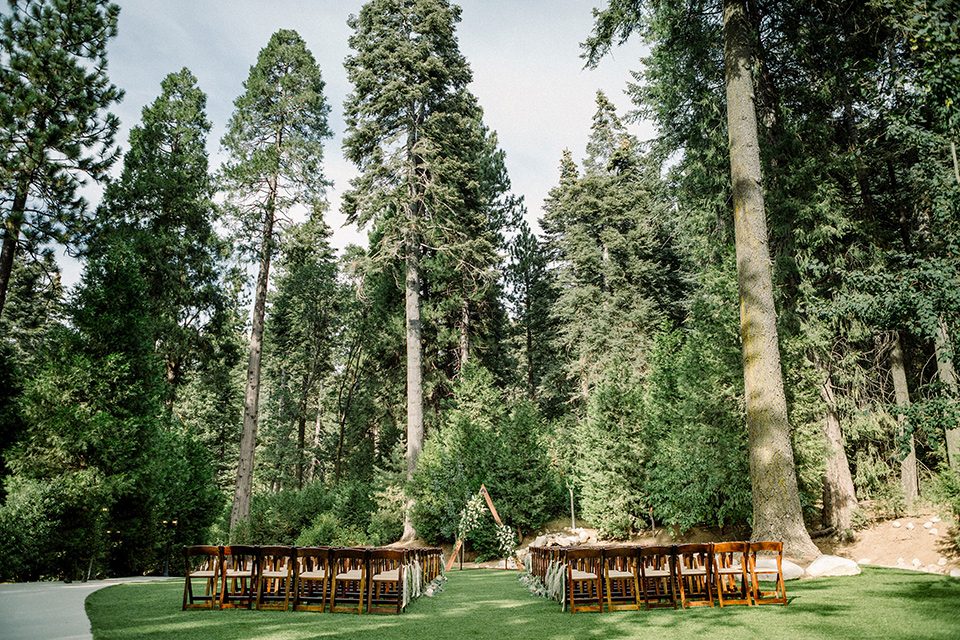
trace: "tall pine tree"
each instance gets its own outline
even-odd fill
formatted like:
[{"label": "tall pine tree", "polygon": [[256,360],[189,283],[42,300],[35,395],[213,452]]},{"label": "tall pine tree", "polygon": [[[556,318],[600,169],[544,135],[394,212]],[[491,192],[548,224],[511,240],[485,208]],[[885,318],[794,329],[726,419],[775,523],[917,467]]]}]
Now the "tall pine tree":
[{"label": "tall pine tree", "polygon": [[[498,217],[497,194],[501,190],[503,171],[492,171],[503,158],[492,151],[480,109],[466,87],[472,78],[469,66],[459,50],[454,30],[461,10],[445,0],[371,0],[350,20],[352,53],[344,63],[354,88],[345,105],[348,130],[344,146],[348,158],[362,170],[343,200],[347,217],[363,226],[372,223],[376,231],[371,257],[385,267],[395,260],[402,259],[405,305],[407,393],[407,473],[412,478],[424,440],[424,341],[423,301],[435,288],[438,301],[459,298],[459,361],[468,358],[472,299],[487,291],[496,257]],[[448,288],[443,272],[460,271],[458,286]],[[408,517],[405,521],[405,539],[415,534]],[[438,277],[424,278],[428,270]]]},{"label": "tall pine tree", "polygon": [[325,206],[324,194],[327,183],[321,169],[323,139],[331,135],[327,122],[328,107],[323,94],[324,85],[319,67],[300,36],[293,30],[280,30],[274,34],[259,56],[244,84],[245,92],[235,100],[235,111],[221,144],[230,155],[221,172],[239,229],[238,238],[259,238],[259,244],[249,248],[259,263],[253,313],[238,471],[231,520],[231,531],[241,522],[249,520],[253,481],[253,467],[258,415],[260,376],[269,271],[275,244],[275,222],[297,204],[319,213]]}]

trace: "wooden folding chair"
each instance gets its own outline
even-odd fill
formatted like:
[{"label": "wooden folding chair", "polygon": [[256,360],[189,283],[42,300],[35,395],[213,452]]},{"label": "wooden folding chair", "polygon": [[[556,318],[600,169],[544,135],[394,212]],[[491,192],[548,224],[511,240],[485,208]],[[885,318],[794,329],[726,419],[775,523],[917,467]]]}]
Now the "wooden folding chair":
[{"label": "wooden folding chair", "polygon": [[324,611],[329,598],[331,578],[329,558],[331,551],[328,547],[294,548],[294,592],[293,611]]},{"label": "wooden folding chair", "polygon": [[[193,609],[208,609],[212,610],[216,607],[218,592],[218,583],[222,562],[221,548],[217,546],[184,546],[185,570],[185,579],[183,603],[182,610]],[[194,595],[192,579],[205,580],[205,590],[203,595]]]},{"label": "wooden folding chair", "polygon": [[603,596],[602,575],[603,551],[598,548],[571,548],[566,551],[567,571],[566,594],[571,613],[583,611],[603,611]]},{"label": "wooden folding chair", "polygon": [[367,592],[368,584],[368,575],[367,550],[355,548],[332,549],[330,562],[332,578],[331,591],[331,612],[355,612],[362,615]]},{"label": "wooden folding chair", "polygon": [[668,607],[677,608],[678,599],[677,597],[675,561],[675,546],[658,545],[654,546],[640,547],[638,551],[638,562],[640,570],[640,589],[643,596],[645,609]]},{"label": "wooden folding chair", "polygon": [[[753,600],[755,604],[780,604],[787,605],[787,600],[782,570],[783,544],[779,541],[760,541],[748,543],[748,556]],[[762,591],[759,586],[759,578],[773,576],[774,583],[774,591]],[[760,559],[775,557],[776,566],[757,566],[758,554],[763,554]]]},{"label": "wooden folding chair", "polygon": [[749,566],[747,555],[748,546],[746,542],[736,541],[732,542],[714,543],[713,548],[715,587],[717,598],[721,608],[726,605],[737,604],[751,605]]},{"label": "wooden folding chair", "polygon": [[220,599],[220,608],[252,608],[255,594],[255,583],[257,572],[257,560],[258,550],[256,546],[242,545],[232,545],[222,547],[222,577]]},{"label": "wooden folding chair", "polygon": [[377,613],[382,612],[400,614],[405,608],[408,595],[405,591],[404,573],[407,560],[407,552],[396,549],[375,549],[370,552],[369,559],[369,582],[367,606],[367,613]]},{"label": "wooden folding chair", "polygon": [[603,566],[605,582],[607,611],[622,610],[640,610],[639,597],[639,573],[637,560],[638,556],[637,547],[608,547],[603,549]]},{"label": "wooden folding chair", "polygon": [[713,595],[713,567],[712,544],[683,544],[676,547],[676,577],[679,588],[681,609],[693,606],[714,606]]},{"label": "wooden folding chair", "polygon": [[261,546],[259,550],[257,565],[258,571],[256,582],[256,610],[270,609],[287,611],[294,586],[294,551],[292,547],[280,546]]}]

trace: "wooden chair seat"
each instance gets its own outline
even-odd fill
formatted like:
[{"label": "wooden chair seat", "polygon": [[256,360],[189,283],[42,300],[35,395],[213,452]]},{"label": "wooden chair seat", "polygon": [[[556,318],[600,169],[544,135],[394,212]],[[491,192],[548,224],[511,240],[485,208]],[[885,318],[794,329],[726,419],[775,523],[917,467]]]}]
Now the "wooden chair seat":
[{"label": "wooden chair seat", "polygon": [[351,569],[351,570],[339,573],[335,576],[337,580],[350,581],[357,581],[361,579],[363,575],[362,569]]},{"label": "wooden chair seat", "polygon": [[571,569],[570,573],[570,577],[574,580],[580,581],[585,580],[590,580],[595,579],[598,577],[596,573],[581,570],[577,569]]},{"label": "wooden chair seat", "polygon": [[371,580],[378,582],[397,582],[400,578],[400,569],[398,568],[376,574],[372,576]]}]

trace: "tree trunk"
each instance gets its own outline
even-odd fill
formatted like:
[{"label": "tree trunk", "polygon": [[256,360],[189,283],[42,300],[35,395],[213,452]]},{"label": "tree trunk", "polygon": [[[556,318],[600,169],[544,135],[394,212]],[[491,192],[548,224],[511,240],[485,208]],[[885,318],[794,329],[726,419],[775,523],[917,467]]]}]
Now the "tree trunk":
[{"label": "tree trunk", "polygon": [[298,404],[298,431],[297,442],[298,446],[297,453],[296,469],[298,490],[302,490],[304,482],[304,459],[306,426],[308,398],[309,390],[312,385],[312,374],[305,374],[303,377],[303,386],[300,401]]},{"label": "tree trunk", "polygon": [[[948,389],[952,398],[956,399],[958,391],[958,383],[953,362],[954,350],[944,321],[941,317],[938,322],[936,346],[938,378]],[[956,470],[960,464],[960,428],[945,428],[946,447],[949,467]]]},{"label": "tree trunk", "polygon": [[803,523],[781,371],[769,252],[763,199],[757,123],[750,64],[749,25],[743,0],[723,0],[727,107],[735,224],[746,406],[753,501],[753,539],[782,540],[786,553],[799,558],[820,555]]},{"label": "tree trunk", "polygon": [[528,396],[530,401],[536,401],[536,383],[534,367],[533,346],[533,333],[531,323],[531,306],[529,302],[529,289],[528,287],[526,310],[525,332],[526,344],[527,378]]},{"label": "tree trunk", "polygon": [[828,371],[821,386],[820,393],[825,408],[824,431],[826,466],[823,481],[823,525],[837,529],[838,533],[843,534],[852,529],[852,514],[857,505],[854,486],[847,457],[844,449],[843,436],[836,410],[834,394],[829,372]]},{"label": "tree trunk", "polygon": [[[895,393],[896,402],[899,408],[904,409],[908,407],[910,402],[901,343],[898,333],[893,332],[893,342],[889,358]],[[911,507],[919,494],[918,470],[913,435],[907,437],[909,452],[901,462],[901,483],[907,508]],[[904,438],[903,427],[905,416],[901,414],[897,417],[901,425],[898,440]]]},{"label": "tree trunk", "polygon": [[21,227],[23,223],[27,196],[27,187],[23,185],[18,188],[11,209],[4,221],[4,232],[2,246],[0,250],[0,316],[2,316],[14,264]]},{"label": "tree trunk", "polygon": [[[421,277],[419,259],[419,242],[413,229],[408,230],[406,240],[406,266],[405,291],[407,378],[407,480],[412,480],[424,442],[421,321],[420,298]],[[411,515],[413,500],[408,497],[404,518],[403,540],[408,541],[416,537],[416,531],[412,524]],[[409,206],[411,213],[411,224],[415,218],[417,205],[412,202]]]},{"label": "tree trunk", "polygon": [[459,348],[460,354],[460,370],[462,371],[469,359],[470,355],[470,340],[469,336],[470,328],[470,313],[469,300],[465,297],[462,303],[461,310],[461,331]]},{"label": "tree trunk", "polygon": [[254,303],[244,406],[243,421],[235,495],[231,513],[230,528],[232,532],[240,521],[249,521],[251,505],[254,459],[257,429],[262,348],[269,269],[272,252],[274,215],[273,197],[267,203],[262,240],[262,253]]},{"label": "tree trunk", "polygon": [[[312,444],[314,451],[319,447],[320,441],[322,417],[322,389],[318,396],[317,405],[318,405],[313,434]],[[308,474],[309,483],[314,481],[318,461],[316,455],[312,453]]]}]

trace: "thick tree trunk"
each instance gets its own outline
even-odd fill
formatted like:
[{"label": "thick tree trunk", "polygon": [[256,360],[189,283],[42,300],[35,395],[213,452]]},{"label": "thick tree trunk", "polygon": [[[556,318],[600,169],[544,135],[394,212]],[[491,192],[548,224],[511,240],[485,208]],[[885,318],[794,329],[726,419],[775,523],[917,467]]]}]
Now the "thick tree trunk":
[{"label": "thick tree trunk", "polygon": [[[938,323],[936,347],[938,376],[940,380],[947,388],[953,398],[957,398],[958,384],[954,364],[954,350],[944,321],[941,317]],[[956,470],[960,464],[960,427],[945,429],[946,447],[949,467]]]},{"label": "thick tree trunk", "polygon": [[[903,351],[898,333],[893,332],[893,342],[889,357],[890,361],[891,374],[894,386],[896,402],[899,408],[904,409],[910,405],[910,399],[905,370]],[[911,434],[908,439],[909,451],[901,462],[901,483],[906,505],[911,507],[919,494],[919,488],[918,469],[913,436]],[[905,416],[901,414],[897,417],[902,426],[905,421]],[[903,438],[903,426],[898,437]]]},{"label": "thick tree trunk", "polygon": [[833,389],[828,372],[821,386],[820,393],[825,407],[824,434],[826,465],[823,481],[823,525],[834,528],[840,535],[852,529],[852,515],[857,506],[855,491],[848,460],[844,449],[843,436],[837,414]]},{"label": "thick tree trunk", "polygon": [[22,186],[15,194],[11,209],[4,221],[2,249],[0,247],[0,316],[2,316],[14,264],[21,227],[23,223],[27,196],[27,186]]},{"label": "thick tree trunk", "polygon": [[781,370],[763,197],[757,123],[750,64],[749,25],[743,0],[725,0],[723,4],[728,124],[735,222],[746,406],[753,501],[753,539],[782,540],[786,553],[798,557],[811,557],[819,554],[804,525],[799,497]]},{"label": "thick tree trunk", "polygon": [[[405,289],[407,378],[407,479],[411,481],[417,469],[417,462],[424,445],[422,359],[422,339],[420,297],[421,279],[419,257],[419,243],[414,230],[410,229],[407,233],[406,242],[406,266]],[[413,500],[408,498],[404,519],[403,540],[411,540],[417,536],[411,518]],[[409,209],[414,210],[417,205],[411,204]]]},{"label": "thick tree trunk", "polygon": [[230,528],[232,532],[240,521],[249,521],[250,515],[253,479],[254,458],[257,430],[261,364],[266,302],[269,272],[273,242],[274,209],[271,198],[267,206],[262,239],[262,253],[254,303],[247,375],[246,380],[243,421],[235,495],[231,513]]}]

